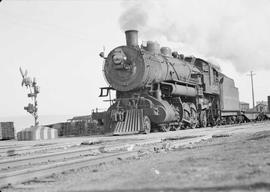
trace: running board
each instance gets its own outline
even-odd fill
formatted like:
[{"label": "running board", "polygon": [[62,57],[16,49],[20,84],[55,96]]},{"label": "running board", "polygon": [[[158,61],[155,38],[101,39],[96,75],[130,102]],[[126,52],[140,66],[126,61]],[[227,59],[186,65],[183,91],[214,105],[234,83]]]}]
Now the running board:
[{"label": "running board", "polygon": [[117,122],[113,135],[117,135],[134,134],[139,133],[143,131],[143,109],[130,109],[132,110],[127,110],[126,113],[125,119],[126,120]]}]

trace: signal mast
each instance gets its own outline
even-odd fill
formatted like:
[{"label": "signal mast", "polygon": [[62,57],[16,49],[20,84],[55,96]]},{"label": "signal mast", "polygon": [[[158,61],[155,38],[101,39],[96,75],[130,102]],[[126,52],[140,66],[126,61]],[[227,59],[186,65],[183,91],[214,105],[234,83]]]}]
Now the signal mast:
[{"label": "signal mast", "polygon": [[40,90],[39,86],[38,86],[35,78],[31,79],[31,78],[27,76],[28,72],[26,69],[24,73],[20,66],[20,72],[22,76],[22,81],[21,85],[27,87],[25,88],[29,89],[29,93],[27,95],[32,101],[32,103],[28,103],[28,106],[24,107],[24,111],[25,110],[29,113],[34,117],[34,125],[35,127],[39,125],[38,116],[38,112],[37,95],[40,91]]}]

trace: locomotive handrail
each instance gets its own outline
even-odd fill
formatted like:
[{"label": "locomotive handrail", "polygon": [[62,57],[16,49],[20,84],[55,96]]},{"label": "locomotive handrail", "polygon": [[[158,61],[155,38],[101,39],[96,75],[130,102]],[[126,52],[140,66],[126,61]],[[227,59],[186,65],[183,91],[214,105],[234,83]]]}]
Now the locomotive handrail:
[{"label": "locomotive handrail", "polygon": [[174,83],[187,86],[195,86],[198,85],[194,82],[195,83],[188,81],[190,82],[186,82],[177,80],[167,80],[169,81],[165,81],[161,83]]}]

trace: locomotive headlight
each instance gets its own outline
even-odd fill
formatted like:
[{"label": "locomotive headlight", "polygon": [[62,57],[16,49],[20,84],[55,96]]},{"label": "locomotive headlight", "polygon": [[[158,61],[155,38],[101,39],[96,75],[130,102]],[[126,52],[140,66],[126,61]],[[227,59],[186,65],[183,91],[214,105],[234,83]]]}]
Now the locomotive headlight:
[{"label": "locomotive headlight", "polygon": [[115,54],[112,59],[113,59],[114,64],[118,65],[122,63],[124,60],[125,59],[123,55],[119,54]]}]

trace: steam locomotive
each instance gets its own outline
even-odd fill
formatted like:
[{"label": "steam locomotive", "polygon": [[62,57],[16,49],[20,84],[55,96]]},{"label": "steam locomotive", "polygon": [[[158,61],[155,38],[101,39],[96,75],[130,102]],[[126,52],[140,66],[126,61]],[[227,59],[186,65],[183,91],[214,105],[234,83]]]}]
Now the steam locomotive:
[{"label": "steam locomotive", "polygon": [[177,52],[172,52],[170,48],[166,47],[162,47],[156,42],[148,41],[146,45],[139,46],[138,41],[138,31],[134,30],[129,30],[125,32],[126,38],[126,45],[117,47],[110,52],[106,58],[103,52],[99,55],[105,59],[104,66],[104,74],[109,86],[107,87],[102,87],[100,97],[107,97],[113,89],[116,91],[116,98],[106,112],[100,113],[93,113],[93,118],[98,120],[104,127],[105,132],[111,132],[117,135],[122,134],[147,133],[155,129],[164,131],[177,130],[183,128],[188,128],[205,127],[209,125],[214,125],[229,121],[244,121],[245,117],[241,114],[239,106],[239,95],[238,90],[235,86],[234,80],[221,73],[220,67],[204,60],[200,58],[192,57],[187,57]]}]

